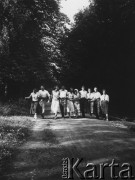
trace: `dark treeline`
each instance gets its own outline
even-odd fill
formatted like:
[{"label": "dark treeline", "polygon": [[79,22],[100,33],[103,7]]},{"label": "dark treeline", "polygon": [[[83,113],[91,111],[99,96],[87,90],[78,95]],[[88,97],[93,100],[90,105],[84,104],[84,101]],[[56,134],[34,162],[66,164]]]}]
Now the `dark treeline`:
[{"label": "dark treeline", "polygon": [[134,83],[135,71],[134,61],[135,61],[135,0],[93,0],[89,7],[75,15],[75,23],[69,31],[66,27],[66,24],[70,22],[65,15],[60,13],[60,1],[50,0],[24,0],[10,1],[4,0],[0,2],[0,78],[1,90],[7,86],[9,96],[15,96],[19,97],[31,91],[33,87],[40,87],[41,84],[45,84],[46,89],[52,87],[56,84],[62,85],[63,84],[68,88],[70,87],[79,88],[83,85],[90,87],[98,86],[100,91],[103,87],[107,89],[110,96],[110,111],[120,113],[125,116],[134,115],[134,105],[135,99],[134,95],[135,89]]},{"label": "dark treeline", "polygon": [[105,87],[108,91],[108,94],[110,94],[110,111],[114,112],[119,113],[125,116],[134,115],[134,105],[135,99],[134,95],[135,89],[134,83],[135,71],[134,60],[135,62],[135,0],[94,0],[92,4],[86,9],[78,13],[75,18],[75,23],[67,39],[65,39],[65,43],[63,47],[66,51],[67,59],[70,59],[71,64],[70,69],[65,73],[67,74],[62,81],[77,87],[81,84],[85,84],[88,87],[98,86],[100,90]]},{"label": "dark treeline", "polygon": [[51,0],[8,0],[2,0],[0,3],[0,83],[1,91],[4,92],[7,85],[8,95],[10,97],[19,97],[24,95],[26,91],[31,91],[33,87],[40,87],[41,84],[46,84],[47,88],[51,86],[56,83],[60,83],[58,78],[63,66],[66,66],[66,61],[60,48],[67,31],[68,31],[65,24],[69,22],[68,18],[64,14],[60,13],[59,1]]}]

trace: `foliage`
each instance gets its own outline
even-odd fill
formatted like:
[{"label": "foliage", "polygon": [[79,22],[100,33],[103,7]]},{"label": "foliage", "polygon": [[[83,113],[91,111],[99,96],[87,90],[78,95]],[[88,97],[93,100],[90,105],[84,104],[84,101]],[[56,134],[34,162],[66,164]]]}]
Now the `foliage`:
[{"label": "foliage", "polygon": [[60,71],[59,64],[61,64],[62,58],[62,53],[60,49],[60,44],[66,33],[67,29],[65,24],[69,22],[66,16],[60,13],[59,8],[59,1],[51,0],[52,1],[44,0],[4,0],[0,2],[0,54],[1,58],[0,63],[1,72],[0,73],[0,78],[1,82],[9,85],[13,82],[27,82],[37,83],[44,82],[49,84],[50,82],[57,81],[55,74]]},{"label": "foliage", "polygon": [[[135,0],[93,0],[93,3],[90,4],[88,8],[78,13],[75,18],[75,23],[73,26],[71,31],[66,39],[64,44],[63,49],[65,49],[67,59],[70,59],[70,68],[66,73],[66,77],[62,77],[62,81],[71,86],[78,87],[78,88],[83,84],[93,89],[94,86],[98,86],[100,91],[102,87],[103,88],[107,88],[109,92],[111,99],[111,104],[115,110],[113,111],[119,111],[120,114],[120,107],[122,112],[126,113],[131,110],[132,106],[130,102],[134,102],[132,98],[128,92],[134,93],[134,90],[132,86],[134,80],[133,78],[135,74],[134,64],[135,50],[134,52],[135,44]],[[126,101],[126,106],[121,106],[125,104]]]},{"label": "foliage", "polygon": [[29,106],[28,102],[22,99],[18,99],[20,100],[11,100],[5,103],[0,105],[0,115],[6,116],[19,115],[28,115],[29,113]]}]

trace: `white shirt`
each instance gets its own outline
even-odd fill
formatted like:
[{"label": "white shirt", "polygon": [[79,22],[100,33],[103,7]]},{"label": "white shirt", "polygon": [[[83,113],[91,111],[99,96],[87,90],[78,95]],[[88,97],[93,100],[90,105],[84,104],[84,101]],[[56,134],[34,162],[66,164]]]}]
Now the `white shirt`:
[{"label": "white shirt", "polygon": [[100,92],[93,92],[94,99],[99,99],[101,96]]},{"label": "white shirt", "polygon": [[38,92],[39,96],[39,97],[44,98],[50,97],[50,95],[48,91],[46,90],[41,91],[43,90],[39,90],[39,94]]},{"label": "white shirt", "polygon": [[90,100],[94,99],[94,94],[92,93],[87,93],[87,99],[92,99]]},{"label": "white shirt", "polygon": [[82,98],[86,98],[87,100],[87,91],[83,90],[85,91],[81,90],[80,93],[80,97]]},{"label": "white shirt", "polygon": [[37,100],[38,102],[38,93],[31,92],[33,93],[31,93],[32,101],[36,102]]},{"label": "white shirt", "polygon": [[66,98],[67,96],[67,90],[60,90],[60,98]]},{"label": "white shirt", "polygon": [[106,93],[106,95],[101,95],[100,99],[102,100],[100,101],[108,101],[109,103],[109,97]]}]

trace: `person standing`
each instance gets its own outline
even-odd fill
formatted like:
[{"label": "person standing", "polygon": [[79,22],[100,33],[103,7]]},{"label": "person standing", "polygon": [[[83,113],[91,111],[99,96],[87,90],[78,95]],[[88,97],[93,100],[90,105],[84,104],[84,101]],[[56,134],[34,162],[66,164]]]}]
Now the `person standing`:
[{"label": "person standing", "polygon": [[59,98],[60,96],[59,100],[60,98],[60,109],[63,119],[65,117],[67,105],[67,94],[68,96],[67,91],[63,85],[62,88],[61,87]]},{"label": "person standing", "polygon": [[84,86],[82,86],[80,93],[80,107],[83,119],[84,118],[85,118],[86,102],[87,102],[87,91],[86,91]]},{"label": "person standing", "polygon": [[37,113],[38,99],[39,97],[36,89],[33,89],[33,91],[30,95],[29,97],[25,97],[25,99],[30,99],[31,98],[32,99],[31,104],[30,110],[30,114],[34,114],[34,119],[37,119]]},{"label": "person standing", "polygon": [[93,116],[94,110],[94,94],[92,93],[90,88],[88,88],[87,98],[88,110],[89,113],[91,118],[92,114]]},{"label": "person standing", "polygon": [[94,96],[93,101],[94,99],[94,105],[96,114],[96,118],[99,119],[100,113],[100,99],[101,95],[99,91],[98,93],[98,88],[96,87],[95,86],[93,94]]},{"label": "person standing", "polygon": [[42,84],[41,88],[38,93],[39,94],[40,102],[39,103],[42,109],[42,115],[41,113],[42,118],[44,118],[45,112],[46,104],[50,99],[50,95],[48,91],[46,90],[45,89],[43,85]]},{"label": "person standing", "polygon": [[102,93],[103,93],[100,98],[101,110],[103,115],[105,115],[107,122],[108,120],[108,109],[109,99],[109,95],[106,94],[106,90],[104,89],[103,88]]},{"label": "person standing", "polygon": [[74,104],[75,114],[77,118],[80,116],[80,101],[79,103],[80,99],[80,95],[77,88],[76,90],[75,88],[74,93]]},{"label": "person standing", "polygon": [[74,110],[74,102],[73,104],[74,98],[74,92],[73,88],[70,88],[70,90],[67,95],[67,112],[69,116],[69,119],[73,113],[74,116],[75,115]]},{"label": "person standing", "polygon": [[59,91],[59,87],[57,86],[55,86],[55,88],[52,92],[52,98],[51,111],[55,114],[54,118],[56,119],[57,117],[57,113],[58,113],[60,109],[59,100],[60,92]]}]

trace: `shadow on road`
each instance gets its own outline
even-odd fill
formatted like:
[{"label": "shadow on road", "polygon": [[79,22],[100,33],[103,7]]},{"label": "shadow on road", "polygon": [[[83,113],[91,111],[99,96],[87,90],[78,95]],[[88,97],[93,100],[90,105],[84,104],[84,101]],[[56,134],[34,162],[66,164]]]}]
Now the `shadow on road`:
[{"label": "shadow on road", "polygon": [[[11,164],[13,170],[8,172],[2,179],[6,179],[10,178],[16,180],[23,179],[27,180],[28,179],[33,180],[31,179],[43,180],[41,179],[52,180],[60,180],[62,173],[62,158],[68,157],[77,159],[78,158],[83,158],[83,163],[78,167],[83,170],[86,166],[86,163],[91,162],[95,164],[110,162],[114,159],[119,163],[126,162],[130,162],[135,168],[135,159],[134,155],[135,149],[135,136],[134,132],[130,132],[128,129],[114,126],[112,123],[94,119],[84,119],[60,119],[56,120],[50,119],[46,120],[38,119],[32,129],[31,137],[21,146],[16,149],[16,152]],[[109,173],[106,174],[106,179],[109,180]],[[77,179],[77,177],[74,178]]]}]

